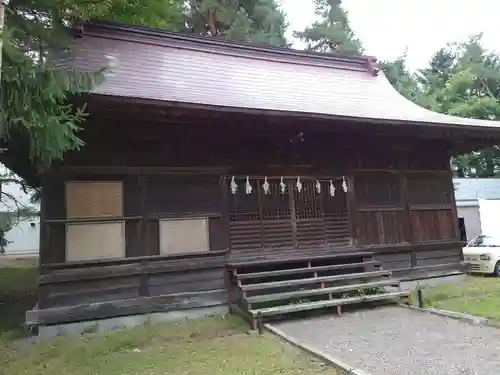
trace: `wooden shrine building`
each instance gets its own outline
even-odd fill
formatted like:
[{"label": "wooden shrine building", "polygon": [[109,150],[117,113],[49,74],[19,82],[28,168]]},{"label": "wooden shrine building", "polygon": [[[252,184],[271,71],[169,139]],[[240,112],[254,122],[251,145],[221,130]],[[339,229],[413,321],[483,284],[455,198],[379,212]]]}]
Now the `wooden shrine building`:
[{"label": "wooden shrine building", "polygon": [[[247,306],[271,297],[251,299],[246,292],[260,288],[246,286],[244,279],[265,279],[263,288],[286,287],[317,281],[323,289],[326,281],[357,280],[352,274],[368,272],[362,279],[389,274],[400,279],[449,275],[464,271],[449,157],[500,142],[500,122],[451,117],[420,108],[397,93],[377,67],[376,58],[339,56],[249,45],[110,23],[95,23],[82,25],[76,32],[74,53],[64,58],[64,65],[89,72],[107,68],[105,82],[84,98],[89,114],[81,135],[86,145],[38,176],[42,187],[39,299],[37,309],[27,312],[27,323],[45,325],[139,314],[194,309],[202,311],[222,310],[248,296]],[[348,290],[341,286],[329,286],[334,291]],[[293,292],[278,292],[281,299]],[[314,275],[303,276],[310,267]],[[381,280],[375,286],[391,284]]]}]

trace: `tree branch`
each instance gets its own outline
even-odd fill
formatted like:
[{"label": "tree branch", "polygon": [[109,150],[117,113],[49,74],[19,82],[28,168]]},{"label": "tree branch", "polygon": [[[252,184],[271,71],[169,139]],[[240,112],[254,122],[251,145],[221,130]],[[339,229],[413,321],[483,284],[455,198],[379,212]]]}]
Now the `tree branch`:
[{"label": "tree branch", "polygon": [[483,85],[486,90],[488,95],[493,99],[497,100],[499,98],[496,98],[496,97],[490,89],[485,79],[485,77],[479,76],[479,78],[481,81]]}]

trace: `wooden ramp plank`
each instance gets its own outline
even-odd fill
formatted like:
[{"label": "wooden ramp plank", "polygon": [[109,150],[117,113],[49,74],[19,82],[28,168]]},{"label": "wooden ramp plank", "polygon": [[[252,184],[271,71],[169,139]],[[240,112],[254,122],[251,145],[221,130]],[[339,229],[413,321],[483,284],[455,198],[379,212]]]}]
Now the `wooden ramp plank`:
[{"label": "wooden ramp plank", "polygon": [[323,282],[338,281],[358,279],[362,280],[365,279],[381,277],[387,276],[391,276],[391,271],[373,271],[371,272],[367,272],[347,274],[331,276],[318,277],[302,279],[291,280],[276,282],[271,282],[254,284],[244,285],[240,286],[241,290],[246,291],[269,289],[274,288],[291,286],[304,285]]},{"label": "wooden ramp plank", "polygon": [[322,295],[333,293],[349,291],[367,288],[390,286],[399,286],[399,281],[392,279],[390,280],[386,280],[375,282],[346,285],[326,288],[295,291],[274,294],[262,295],[247,297],[246,301],[251,304],[273,301],[283,300],[302,297]]},{"label": "wooden ramp plank", "polygon": [[285,259],[282,258],[278,259],[269,259],[242,261],[232,261],[230,257],[228,261],[228,267],[233,268],[251,266],[257,266],[274,264],[281,263],[283,264],[288,263],[292,263],[304,261],[327,260],[351,258],[367,256],[372,256],[375,254],[372,252],[360,252],[349,251],[343,252],[329,254],[325,254],[314,256],[308,256],[292,257]]},{"label": "wooden ramp plank", "polygon": [[284,306],[280,306],[260,309],[253,309],[249,311],[254,317],[258,315],[263,317],[267,316],[278,315],[295,312],[306,311],[321,308],[352,304],[364,302],[369,302],[408,296],[411,293],[406,291],[404,292],[396,292],[372,295],[348,298],[314,302],[297,304]]},{"label": "wooden ramp plank", "polygon": [[253,279],[258,278],[278,276],[288,275],[292,275],[300,273],[319,272],[355,268],[360,268],[366,266],[376,266],[381,264],[377,261],[367,261],[369,262],[364,262],[344,264],[331,265],[300,268],[279,270],[271,271],[250,273],[238,274],[237,277],[241,280]]}]

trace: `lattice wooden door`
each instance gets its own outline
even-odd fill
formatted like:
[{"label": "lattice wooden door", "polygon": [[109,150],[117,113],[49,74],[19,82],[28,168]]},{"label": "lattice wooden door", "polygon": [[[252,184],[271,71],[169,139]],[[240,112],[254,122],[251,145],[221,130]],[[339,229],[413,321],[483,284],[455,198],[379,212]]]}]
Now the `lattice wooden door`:
[{"label": "lattice wooden door", "polygon": [[275,249],[312,248],[328,248],[334,246],[344,246],[348,244],[350,235],[345,194],[342,190],[340,180],[335,183],[336,193],[333,197],[329,193],[329,181],[320,181],[320,193],[317,188],[315,179],[303,179],[300,193],[296,185],[296,180],[284,180],[286,190],[282,191],[279,179],[268,179],[269,189],[267,193],[262,187],[264,180],[249,178],[252,189],[251,195],[245,192],[245,181],[240,179],[238,191],[234,194],[229,190],[230,208],[230,239],[232,252],[253,253],[257,250]]}]

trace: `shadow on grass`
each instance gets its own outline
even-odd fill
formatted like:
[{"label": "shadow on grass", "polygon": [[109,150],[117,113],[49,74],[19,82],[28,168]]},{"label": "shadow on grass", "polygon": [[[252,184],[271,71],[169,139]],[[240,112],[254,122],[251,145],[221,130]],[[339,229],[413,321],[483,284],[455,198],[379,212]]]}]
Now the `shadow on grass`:
[{"label": "shadow on grass", "polygon": [[24,324],[26,311],[33,308],[37,301],[36,294],[36,282],[38,274],[38,269],[32,265],[28,266],[24,263],[21,265],[14,260],[0,263],[0,342],[4,342],[28,336],[29,333]]}]

